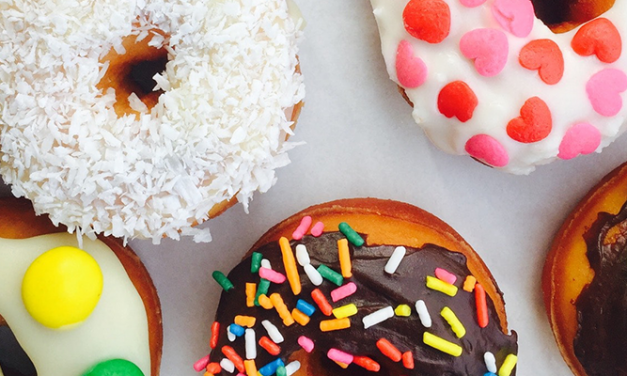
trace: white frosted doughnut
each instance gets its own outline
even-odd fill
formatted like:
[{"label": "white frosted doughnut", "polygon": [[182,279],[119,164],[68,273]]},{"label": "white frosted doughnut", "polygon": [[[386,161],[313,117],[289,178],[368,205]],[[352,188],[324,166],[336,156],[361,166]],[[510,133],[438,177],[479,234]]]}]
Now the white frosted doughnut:
[{"label": "white frosted doughnut", "polygon": [[623,36],[627,35],[627,23],[623,22],[627,11],[627,3],[617,1],[610,10],[598,17],[565,33],[555,34],[535,16],[533,6],[529,0],[371,0],[381,37],[381,46],[390,78],[400,86],[414,105],[413,117],[433,143],[448,153],[471,156],[491,166],[516,174],[525,174],[534,170],[535,166],[600,150],[624,132],[626,108],[623,104],[627,82],[627,57],[621,53]]},{"label": "white frosted doughnut", "polygon": [[[282,0],[170,0],[52,1],[0,0],[0,173],[15,195],[31,198],[37,213],[48,213],[53,222],[66,224],[69,230],[87,234],[100,233],[128,238],[152,238],[156,243],[164,236],[194,235],[197,241],[210,240],[208,229],[191,228],[196,223],[206,220],[211,207],[235,197],[246,207],[254,191],[267,191],[276,181],[274,169],[290,163],[286,151],[293,146],[285,141],[292,125],[290,110],[304,98],[303,78],[298,70],[297,45],[303,22],[292,4]],[[107,72],[110,62],[103,58],[113,51],[121,56],[134,50],[126,44],[129,36],[167,52],[166,70],[154,76],[158,90],[164,91],[151,109],[133,93],[126,99],[132,109],[121,115],[115,112],[116,90],[97,87]]]}]

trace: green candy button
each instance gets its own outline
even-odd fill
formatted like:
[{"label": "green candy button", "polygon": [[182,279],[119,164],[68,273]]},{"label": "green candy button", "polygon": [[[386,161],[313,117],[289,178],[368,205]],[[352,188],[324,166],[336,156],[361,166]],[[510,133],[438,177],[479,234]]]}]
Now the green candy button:
[{"label": "green candy button", "polygon": [[99,363],[87,372],[82,375],[85,376],[145,376],[141,370],[133,363],[129,361],[121,359],[114,359]]}]

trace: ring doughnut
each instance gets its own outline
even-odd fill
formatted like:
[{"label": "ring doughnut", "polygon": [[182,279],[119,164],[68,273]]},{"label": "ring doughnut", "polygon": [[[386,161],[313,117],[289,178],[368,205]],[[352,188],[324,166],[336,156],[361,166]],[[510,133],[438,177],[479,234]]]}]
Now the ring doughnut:
[{"label": "ring doughnut", "polygon": [[307,208],[273,227],[255,244],[245,259],[226,276],[216,271],[213,276],[224,287],[212,329],[211,353],[196,364],[196,369],[211,373],[219,363],[231,369],[231,364],[246,374],[281,374],[276,368],[285,367],[282,374],[309,375],[367,375],[374,371],[387,375],[482,375],[491,373],[503,376],[515,374],[517,346],[515,333],[508,334],[502,295],[484,263],[459,234],[438,218],[411,205],[393,201],[368,198],[339,200]]},{"label": "ring doughnut", "polygon": [[[436,146],[449,153],[470,156],[490,166],[515,174],[528,174],[537,166],[559,159],[570,159],[579,155],[600,151],[623,132],[627,107],[622,105],[627,87],[627,59],[622,53],[622,39],[627,33],[627,27],[621,18],[627,11],[627,3],[608,1],[571,1],[547,2],[524,0],[409,0],[399,1],[371,0],[380,33],[382,50],[389,75],[413,106],[413,117]],[[534,3],[537,9],[549,26],[534,15]]]},{"label": "ring doughnut", "polygon": [[208,2],[192,0],[125,1],[119,0],[78,5],[59,2],[14,2],[3,5],[0,23],[0,173],[15,195],[31,199],[37,213],[48,213],[52,222],[65,224],[70,232],[97,233],[127,238],[150,238],[157,242],[164,236],[194,235],[197,241],[211,240],[207,229],[191,228],[239,201],[246,207],[255,191],[267,191],[276,181],[274,169],[290,163],[286,152],[293,145],[285,142],[298,115],[305,90],[298,66],[296,43],[302,33],[303,20],[291,0],[231,0]]}]

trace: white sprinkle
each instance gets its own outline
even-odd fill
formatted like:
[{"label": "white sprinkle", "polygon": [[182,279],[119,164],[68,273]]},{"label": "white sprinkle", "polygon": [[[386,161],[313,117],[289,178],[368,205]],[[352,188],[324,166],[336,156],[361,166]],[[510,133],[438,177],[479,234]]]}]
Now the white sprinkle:
[{"label": "white sprinkle", "polygon": [[273,341],[278,344],[283,342],[284,338],[276,326],[269,321],[268,320],[264,320],[260,323],[263,325],[272,341]]},{"label": "white sprinkle", "polygon": [[484,359],[488,372],[490,372],[496,374],[497,372],[496,360],[494,355],[490,352],[489,351],[484,354]]},{"label": "white sprinkle", "polygon": [[389,259],[384,268],[385,272],[389,274],[394,274],[401,262],[406,253],[406,248],[402,246],[395,247],[395,249]]},{"label": "white sprinkle", "polygon": [[307,250],[305,245],[299,243],[296,247],[296,257],[298,261],[299,264],[304,267],[309,264],[310,264],[310,258]]},{"label": "white sprinkle", "polygon": [[432,324],[432,321],[429,313],[425,303],[423,300],[418,300],[415,305],[416,310],[419,316],[419,318],[423,326],[427,328],[430,328]]},{"label": "white sprinkle", "polygon": [[313,265],[309,264],[308,264],[304,266],[304,270],[309,279],[313,285],[318,286],[322,285],[323,279],[323,278]]},{"label": "white sprinkle", "polygon": [[235,369],[234,363],[230,360],[227,358],[225,358],[220,361],[220,365],[222,369],[226,371],[226,372],[233,373]]},{"label": "white sprinkle", "polygon": [[249,359],[256,359],[257,354],[256,345],[256,335],[254,329],[249,328],[245,330],[245,350],[246,358]]},{"label": "white sprinkle", "polygon": [[234,342],[236,339],[237,338],[235,334],[234,334],[230,331],[230,327],[231,326],[227,327],[227,337],[230,342]]},{"label": "white sprinkle", "polygon": [[271,264],[269,260],[264,258],[264,259],[261,260],[261,267],[267,268],[268,269],[272,269],[272,268]]},{"label": "white sprinkle", "polygon": [[363,317],[362,322],[363,320],[364,328],[366,329],[370,327],[378,324],[390,318],[394,317],[394,309],[390,306],[383,308]]},{"label": "white sprinkle", "polygon": [[301,365],[299,361],[293,361],[291,362],[285,366],[286,374],[289,376],[290,376],[296,372],[300,369]]}]

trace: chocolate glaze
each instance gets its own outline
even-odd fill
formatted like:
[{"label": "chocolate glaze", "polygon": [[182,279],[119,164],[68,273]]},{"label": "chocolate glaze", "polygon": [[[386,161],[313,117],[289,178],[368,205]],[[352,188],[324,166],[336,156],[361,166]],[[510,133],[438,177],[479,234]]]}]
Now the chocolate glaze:
[{"label": "chocolate glaze", "polygon": [[[360,375],[373,374],[353,364],[344,370],[326,358],[327,350],[334,347],[355,355],[368,356],[381,364],[380,375],[417,375],[424,376],[465,375],[484,375],[487,371],[483,358],[485,351],[493,352],[499,366],[508,354],[517,352],[517,336],[514,331],[510,336],[503,333],[492,302],[488,296],[489,325],[482,329],[477,325],[474,294],[463,291],[461,287],[466,276],[470,274],[464,256],[433,245],[427,245],[421,249],[407,248],[407,254],[394,275],[389,277],[384,271],[384,267],[395,246],[356,247],[349,243],[351,254],[353,277],[344,280],[356,283],[358,288],[355,294],[335,303],[331,302],[330,291],[338,287],[327,280],[320,288],[334,308],[351,303],[357,304],[358,313],[350,318],[351,328],[327,333],[319,330],[319,321],[334,318],[325,316],[318,310],[313,314],[310,323],[303,327],[296,323],[286,328],[275,310],[266,310],[260,307],[246,308],[244,283],[257,283],[260,277],[250,272],[250,257],[242,261],[228,276],[236,288],[222,294],[216,318],[221,324],[220,341],[211,355],[212,361],[220,361],[223,357],[219,350],[225,345],[231,345],[243,358],[245,353],[243,337],[231,343],[226,338],[226,328],[238,314],[258,317],[255,327],[257,338],[267,334],[260,322],[266,318],[277,326],[285,338],[280,356],[286,364],[292,353],[300,349],[296,339],[302,334],[314,340],[316,346],[312,354],[334,375]],[[291,241],[292,249],[301,242],[307,246],[312,265],[316,267],[322,263],[338,271],[337,240],[344,236],[340,233],[327,233],[318,238],[308,236],[299,241]],[[463,353],[459,358],[449,355],[422,344],[424,329],[415,311],[415,302],[420,299],[424,300],[432,317],[433,325],[428,331],[463,347]],[[458,277],[455,285],[460,288],[454,298],[425,287],[426,275],[433,275],[436,267],[444,268]],[[287,282],[280,285],[272,284],[268,294],[279,292],[290,310],[295,307],[297,300],[301,298],[315,305],[309,293],[315,288],[298,265],[303,289],[298,297],[294,296]],[[362,321],[364,316],[386,306],[396,307],[400,304],[408,304],[412,309],[411,317],[395,317],[365,330]],[[409,370],[383,356],[375,344],[379,338],[388,338],[401,352],[412,351],[416,368]],[[451,308],[466,328],[467,334],[459,340],[439,313],[444,306]],[[257,249],[271,262],[273,269],[285,273],[280,249],[277,241]],[[256,362],[258,368],[277,358],[258,348]]]},{"label": "chocolate glaze", "polygon": [[577,357],[589,376],[600,375],[627,375],[627,357],[624,352],[627,347],[627,203],[617,215],[600,213],[596,222],[585,235],[587,246],[587,257],[595,274],[592,282],[583,289],[576,302],[578,317],[578,331],[574,340],[574,349]]}]

